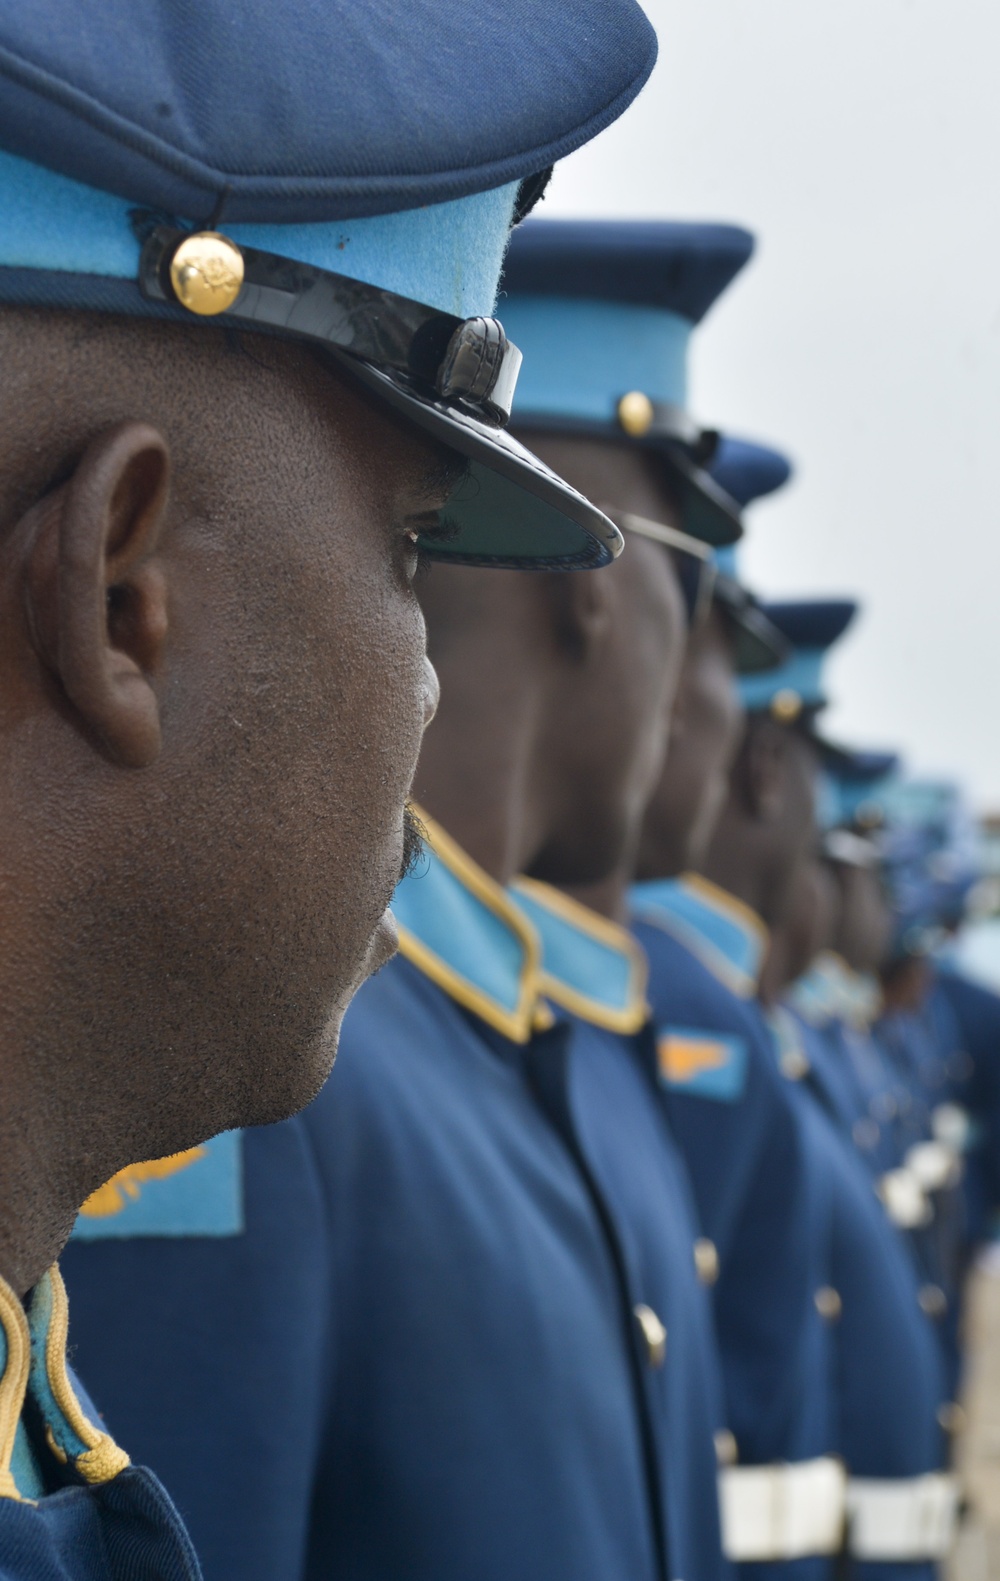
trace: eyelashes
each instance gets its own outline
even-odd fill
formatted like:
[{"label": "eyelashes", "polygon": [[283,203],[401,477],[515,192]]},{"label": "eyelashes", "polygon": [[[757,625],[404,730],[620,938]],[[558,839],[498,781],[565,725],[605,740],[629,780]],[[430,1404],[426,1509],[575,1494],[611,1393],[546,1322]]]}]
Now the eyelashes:
[{"label": "eyelashes", "polygon": [[425,572],[435,557],[435,551],[455,539],[460,531],[459,523],[448,518],[446,512],[438,511],[410,518],[406,529],[408,536],[413,535],[418,558],[417,563],[417,574]]}]

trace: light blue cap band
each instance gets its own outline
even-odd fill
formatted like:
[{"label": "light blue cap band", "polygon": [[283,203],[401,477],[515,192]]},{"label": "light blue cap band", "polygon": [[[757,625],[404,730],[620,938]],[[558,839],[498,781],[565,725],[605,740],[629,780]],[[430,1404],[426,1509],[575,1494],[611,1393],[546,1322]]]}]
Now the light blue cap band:
[{"label": "light blue cap band", "polygon": [[739,582],[739,573],[737,559],[736,544],[718,548],[713,551],[714,559],[717,569],[720,574]]},{"label": "light blue cap band", "polygon": [[[350,276],[464,317],[492,314],[518,183],[448,202],[385,215],[324,223],[221,226],[232,241]],[[77,273],[136,280],[140,248],[128,220],[134,204],[0,150],[0,266]]]},{"label": "light blue cap band", "polygon": [[614,420],[621,395],[636,389],[656,401],[685,407],[687,394],[687,352],[693,325],[678,314],[654,307],[587,299],[524,295],[501,297],[498,309],[506,333],[525,356],[515,402],[514,422],[519,412],[601,421]]},{"label": "light blue cap band", "polygon": [[745,708],[751,711],[767,709],[780,692],[795,692],[805,709],[824,706],[827,700],[822,684],[822,668],[827,649],[795,649],[787,662],[779,668],[765,673],[738,676],[739,691]]}]

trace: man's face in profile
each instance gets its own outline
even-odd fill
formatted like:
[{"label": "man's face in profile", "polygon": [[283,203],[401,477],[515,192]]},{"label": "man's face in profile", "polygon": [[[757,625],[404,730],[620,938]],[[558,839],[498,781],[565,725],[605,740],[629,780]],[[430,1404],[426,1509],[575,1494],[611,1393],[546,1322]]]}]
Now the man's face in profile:
[{"label": "man's face in profile", "polygon": [[[0,511],[5,680],[0,705],[6,767],[0,886],[29,905],[5,904],[5,923],[22,970],[3,990],[11,1037],[28,1028],[42,1067],[72,1060],[81,1112],[118,1094],[128,1115],[127,1162],[184,1146],[224,1127],[276,1120],[309,1100],[330,1070],[341,1015],[355,987],[392,949],[384,913],[411,846],[403,814],[423,729],[437,698],[413,586],[417,537],[449,493],[450,458],[386,414],[345,377],[294,344],[250,336],[237,348],[213,330],[36,314],[2,316],[7,399],[5,475]],[[139,766],[123,766],[94,722],[85,685],[67,700],[58,640],[67,608],[48,590],[49,562],[74,528],[60,516],[73,505],[73,468],[103,432],[138,418],[165,442],[171,476],[154,539],[131,559],[129,542],[108,544],[107,647],[158,720],[159,749]],[[134,467],[106,507],[114,521],[142,511],[143,471]],[[55,636],[42,642],[20,607],[26,579]]]}]

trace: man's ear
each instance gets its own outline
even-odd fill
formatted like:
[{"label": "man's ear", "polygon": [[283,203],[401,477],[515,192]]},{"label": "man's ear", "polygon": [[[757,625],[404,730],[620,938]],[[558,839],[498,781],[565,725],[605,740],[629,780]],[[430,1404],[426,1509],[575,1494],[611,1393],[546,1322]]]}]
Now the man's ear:
[{"label": "man's ear", "polygon": [[784,728],[765,718],[749,722],[741,754],[742,786],[748,809],[757,822],[773,825],[782,815],[786,805],[789,745]]},{"label": "man's ear", "polygon": [[157,758],[161,743],[161,721],[154,679],[162,661],[167,632],[167,595],[165,577],[156,556],[168,495],[169,455],[165,439],[150,425],[129,421],[107,430],[92,440],[68,481],[36,504],[17,531],[23,542],[24,583],[29,627],[39,659],[54,677],[81,723],[112,761],[127,767],[145,768]]},{"label": "man's ear", "polygon": [[612,623],[613,588],[610,581],[614,568],[609,567],[598,571],[550,573],[544,581],[553,617],[556,640],[576,663],[589,662],[602,648]]}]

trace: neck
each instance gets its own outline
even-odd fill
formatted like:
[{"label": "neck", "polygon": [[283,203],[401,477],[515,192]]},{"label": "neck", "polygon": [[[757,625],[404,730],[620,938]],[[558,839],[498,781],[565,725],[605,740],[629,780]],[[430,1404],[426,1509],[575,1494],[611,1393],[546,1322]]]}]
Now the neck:
[{"label": "neck", "polygon": [[578,886],[563,886],[573,899],[597,913],[622,926],[628,926],[629,912],[627,897],[632,865],[631,861],[623,861],[613,872],[597,883]]},{"label": "neck", "polygon": [[499,685],[493,687],[483,668],[456,667],[441,674],[442,704],[422,748],[415,789],[417,800],[494,880],[503,886],[528,868],[544,845],[548,830],[543,779],[539,772],[542,712],[536,690],[529,684],[517,685],[508,672],[498,674]]},{"label": "neck", "polygon": [[717,829],[706,857],[699,869],[706,878],[744,903],[771,929],[775,927],[777,909],[775,887],[769,864],[763,857],[753,826],[744,820],[725,816]]},{"label": "neck", "polygon": [[761,971],[758,986],[758,997],[765,1007],[770,1008],[777,1004],[786,988],[790,985],[786,954],[780,934],[772,934],[768,949]]},{"label": "neck", "polygon": [[73,1185],[67,1152],[58,1145],[54,1113],[57,1106],[50,1087],[40,1081],[19,1082],[16,1074],[30,1062],[7,1058],[2,1100],[3,1125],[0,1131],[0,1275],[22,1299],[58,1257],[73,1228],[77,1209],[92,1187]]}]

